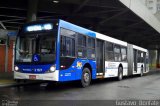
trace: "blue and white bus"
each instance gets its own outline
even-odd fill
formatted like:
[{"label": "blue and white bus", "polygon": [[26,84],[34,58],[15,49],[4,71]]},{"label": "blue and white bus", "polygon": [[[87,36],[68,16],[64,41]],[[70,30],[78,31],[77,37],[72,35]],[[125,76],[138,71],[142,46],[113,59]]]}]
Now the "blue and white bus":
[{"label": "blue and white bus", "polygon": [[148,58],[148,50],[111,37],[92,31],[70,23],[62,20],[48,20],[44,21],[37,21],[25,24],[20,30],[16,40],[15,55],[15,61],[14,80],[35,80],[58,81],[58,82],[79,80],[80,84],[85,87],[90,85],[91,80],[101,78],[117,77],[118,80],[122,80],[123,76],[128,76],[138,74],[141,76],[149,71]]}]

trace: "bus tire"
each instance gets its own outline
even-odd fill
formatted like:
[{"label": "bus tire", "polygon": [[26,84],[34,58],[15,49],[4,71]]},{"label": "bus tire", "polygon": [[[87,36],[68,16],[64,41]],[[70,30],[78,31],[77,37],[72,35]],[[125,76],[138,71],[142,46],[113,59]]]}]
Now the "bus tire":
[{"label": "bus tire", "polygon": [[140,77],[144,76],[143,75],[143,65],[141,68]]},{"label": "bus tire", "polygon": [[120,67],[118,69],[118,81],[121,81],[123,78],[123,69],[124,68]]},{"label": "bus tire", "polygon": [[89,69],[88,68],[84,68],[82,73],[81,80],[81,85],[80,83],[81,87],[83,87],[84,88],[90,85],[91,81],[91,73]]}]

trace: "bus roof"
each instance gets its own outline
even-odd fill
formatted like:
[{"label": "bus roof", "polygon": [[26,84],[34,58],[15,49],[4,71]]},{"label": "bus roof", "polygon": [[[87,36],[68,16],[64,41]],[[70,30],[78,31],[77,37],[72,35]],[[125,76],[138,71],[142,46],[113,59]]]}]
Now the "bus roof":
[{"label": "bus roof", "polygon": [[81,34],[87,35],[92,37],[96,37],[96,36],[95,32],[84,28],[71,23],[61,20],[59,22],[59,26],[64,28],[69,29],[73,31],[77,32]]},{"label": "bus roof", "polygon": [[[25,24],[24,26],[30,25],[38,23],[43,23],[47,22],[45,23],[52,22],[56,22],[56,24],[59,20],[59,27],[61,27],[72,30],[73,31],[78,32],[78,33],[86,35],[92,37],[107,41],[113,43],[118,44],[123,46],[127,46],[127,42],[122,41],[108,36],[94,31],[81,27],[66,21],[59,19],[60,20],[56,19],[52,19],[54,20],[45,20],[30,22]],[[146,52],[147,52],[147,49],[145,49],[141,47],[134,45],[133,44],[133,48],[139,50]]]},{"label": "bus roof", "polygon": [[[84,34],[89,36],[98,38],[99,39],[107,41],[113,43],[118,44],[123,46],[127,46],[127,42],[116,39],[100,33],[93,31],[90,30],[76,25],[69,22],[67,22],[63,20],[59,20],[59,23],[60,27],[61,27],[72,30],[73,31],[75,31],[79,33]],[[147,49],[145,49],[141,47],[134,45],[133,44],[133,48],[139,50],[146,52],[147,52]]]},{"label": "bus roof", "polygon": [[122,41],[108,36],[98,33],[96,33],[96,38],[107,41],[113,43],[118,44],[123,46],[127,46],[127,42]]},{"label": "bus roof", "polygon": [[127,46],[127,42],[122,41],[108,36],[95,32],[84,28],[71,23],[61,20],[60,19],[59,25],[60,23],[60,27],[66,28],[80,33],[83,34],[94,37],[96,37],[96,38],[112,42],[118,44],[125,46]]},{"label": "bus roof", "polygon": [[148,50],[138,46],[134,45],[133,44],[133,48],[144,52],[147,52]]}]

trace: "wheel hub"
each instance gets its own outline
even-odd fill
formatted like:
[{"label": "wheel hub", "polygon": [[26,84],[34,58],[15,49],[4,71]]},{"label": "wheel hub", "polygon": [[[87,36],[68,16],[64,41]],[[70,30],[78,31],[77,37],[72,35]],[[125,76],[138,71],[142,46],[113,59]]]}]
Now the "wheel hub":
[{"label": "wheel hub", "polygon": [[122,74],[121,72],[119,76],[120,78],[121,80],[122,78]]},{"label": "wheel hub", "polygon": [[84,76],[84,81],[87,82],[89,81],[89,73],[85,73]]}]

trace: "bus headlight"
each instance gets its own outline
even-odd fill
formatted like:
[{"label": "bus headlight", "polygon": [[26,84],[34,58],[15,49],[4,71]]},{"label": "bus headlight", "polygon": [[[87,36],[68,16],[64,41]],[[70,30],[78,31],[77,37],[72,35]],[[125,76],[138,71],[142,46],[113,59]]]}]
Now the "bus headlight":
[{"label": "bus headlight", "polygon": [[54,72],[56,69],[56,67],[55,66],[51,66],[50,68],[50,72]]},{"label": "bus headlight", "polygon": [[15,71],[18,71],[20,69],[18,68],[20,67],[16,66],[14,67]]}]

